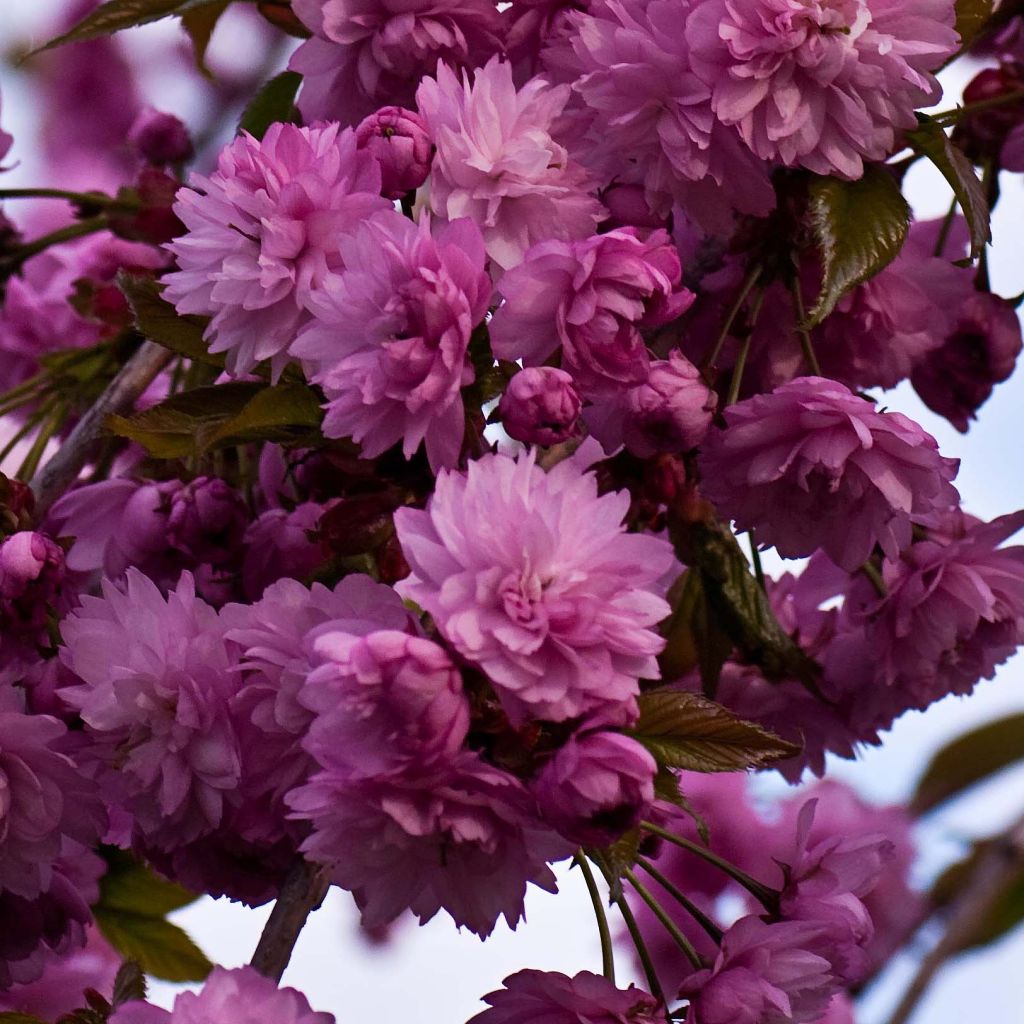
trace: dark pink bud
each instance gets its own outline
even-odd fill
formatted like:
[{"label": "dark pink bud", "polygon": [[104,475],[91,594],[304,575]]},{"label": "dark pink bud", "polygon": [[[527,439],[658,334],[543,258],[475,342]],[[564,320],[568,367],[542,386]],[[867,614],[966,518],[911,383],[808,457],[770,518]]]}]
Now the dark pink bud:
[{"label": "dark pink bud", "polygon": [[249,519],[244,501],[237,491],[220,478],[200,477],[172,495],[167,524],[167,535],[170,546],[196,561],[219,565],[231,561],[240,549]]},{"label": "dark pink bud", "polygon": [[581,401],[570,374],[562,370],[550,367],[532,367],[520,371],[513,377],[500,401],[498,412],[507,433],[516,440],[545,446],[563,442],[577,433]]},{"label": "dark pink bud", "polygon": [[660,218],[652,213],[646,200],[643,186],[636,184],[618,184],[610,186],[601,197],[610,214],[608,221],[611,227],[665,228],[665,218]]},{"label": "dark pink bud", "polygon": [[532,787],[544,818],[566,839],[586,845],[606,846],[638,823],[648,811],[654,799],[653,783],[657,768],[653,756],[635,740],[615,731],[596,731],[572,737],[545,766]]},{"label": "dark pink bud", "polygon": [[186,162],[194,155],[194,149],[190,135],[184,123],[173,115],[159,111],[151,107],[146,107],[137,116],[129,134],[129,140],[133,147],[146,162],[159,166]]},{"label": "dark pink bud", "polygon": [[370,152],[380,165],[382,177],[382,195],[391,199],[396,199],[422,185],[428,176],[433,155],[433,141],[425,120],[412,110],[390,105],[381,109],[364,119],[355,130],[358,148]]},{"label": "dark pink bud", "polygon": [[65,572],[64,552],[57,543],[42,534],[30,531],[21,531],[10,536],[0,544],[0,632],[16,634],[41,643],[45,638],[45,630],[49,609],[56,600]]}]

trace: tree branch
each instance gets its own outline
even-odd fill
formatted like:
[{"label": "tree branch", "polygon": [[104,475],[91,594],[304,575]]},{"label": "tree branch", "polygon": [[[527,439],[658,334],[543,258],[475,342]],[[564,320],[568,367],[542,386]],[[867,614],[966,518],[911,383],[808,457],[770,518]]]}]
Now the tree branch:
[{"label": "tree branch", "polygon": [[122,413],[130,409],[140,396],[172,358],[173,352],[146,340],[125,364],[94,404],[82,417],[61,447],[32,481],[31,486],[34,493],[37,521],[42,519],[50,507],[75,481],[88,460],[95,444],[102,434],[105,421],[109,415]]},{"label": "tree branch", "polygon": [[300,933],[310,913],[320,906],[329,887],[326,868],[310,864],[303,859],[296,862],[283,883],[280,893],[263,931],[250,964],[262,974],[279,982],[288,964]]},{"label": "tree branch", "polygon": [[1005,893],[1007,885],[1024,869],[1024,816],[994,841],[980,861],[951,907],[945,932],[929,953],[924,957],[916,974],[890,1019],[889,1024],[907,1024],[935,976],[945,963],[965,947],[981,921]]}]

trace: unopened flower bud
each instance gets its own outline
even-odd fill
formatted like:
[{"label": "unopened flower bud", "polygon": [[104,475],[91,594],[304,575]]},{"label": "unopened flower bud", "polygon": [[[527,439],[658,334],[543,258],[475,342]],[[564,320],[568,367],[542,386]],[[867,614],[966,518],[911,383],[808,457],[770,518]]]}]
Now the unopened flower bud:
[{"label": "unopened flower bud", "polygon": [[507,433],[515,439],[523,442],[548,446],[565,441],[576,434],[581,401],[570,373],[551,367],[534,367],[522,370],[513,377],[500,401],[498,412]]},{"label": "unopened flower bud", "polygon": [[665,228],[665,218],[660,218],[653,214],[646,200],[643,186],[636,184],[614,184],[601,194],[601,198],[610,215],[607,223],[612,227]]},{"label": "unopened flower bud", "polygon": [[56,542],[42,534],[31,531],[21,531],[10,536],[0,544],[0,632],[32,639],[40,642],[44,640],[48,611],[57,597],[65,572],[64,552]]},{"label": "unopened flower bud", "polygon": [[199,477],[172,495],[167,524],[167,535],[171,546],[196,561],[219,565],[231,561],[240,549],[249,521],[244,501],[236,490],[219,478]]},{"label": "unopened flower bud", "polygon": [[188,130],[182,121],[173,115],[159,111],[151,107],[145,107],[138,115],[129,133],[129,140],[133,147],[146,162],[159,166],[182,163],[190,159],[195,152]]},{"label": "unopened flower bud", "polygon": [[415,112],[398,106],[389,106],[381,109],[364,119],[355,130],[358,148],[370,152],[380,165],[382,177],[382,195],[391,199],[396,199],[422,185],[429,174],[433,153],[433,143],[426,121]]}]

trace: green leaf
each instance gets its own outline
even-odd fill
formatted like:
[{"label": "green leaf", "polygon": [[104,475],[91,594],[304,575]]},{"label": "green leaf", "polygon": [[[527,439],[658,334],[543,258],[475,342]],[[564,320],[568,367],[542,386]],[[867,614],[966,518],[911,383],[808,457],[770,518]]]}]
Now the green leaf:
[{"label": "green leaf", "polygon": [[629,734],[648,749],[661,766],[701,772],[724,772],[759,768],[798,753],[800,748],[783,740],[757,725],[740,719],[723,707],[699,695],[688,692],[660,689],[643,694],[639,699],[640,719]]},{"label": "green leaf", "polygon": [[992,15],[994,6],[993,0],[956,0],[955,6],[956,18],[955,28],[961,38],[961,48],[968,46],[978,35]]},{"label": "green leaf", "polygon": [[225,364],[223,354],[210,354],[208,345],[203,336],[209,322],[207,318],[178,314],[174,307],[162,297],[162,285],[150,276],[135,276],[123,271],[117,277],[118,286],[125,295],[134,313],[137,328],[145,337],[187,358],[222,368]]},{"label": "green leaf", "polygon": [[230,4],[232,0],[214,0],[210,4],[182,13],[180,23],[192,42],[196,66],[201,73],[208,78],[213,77],[205,61],[206,54],[210,40],[217,23]]},{"label": "green leaf", "polygon": [[640,828],[634,828],[623,834],[618,840],[604,848],[586,850],[588,857],[600,865],[609,885],[610,895],[613,900],[622,895],[621,879],[624,871],[634,866],[638,857],[643,834]]},{"label": "green leaf", "polygon": [[968,225],[971,241],[971,255],[976,258],[991,240],[990,213],[983,186],[971,163],[935,120],[918,112],[919,127],[906,135],[907,143],[918,153],[928,158],[942,174],[953,190]]},{"label": "green leaf", "polygon": [[98,907],[94,911],[97,926],[105,938],[121,954],[138,962],[146,973],[160,979],[175,982],[200,981],[205,979],[214,966],[183,929],[162,918],[122,911],[116,911]]},{"label": "green leaf", "polygon": [[124,911],[159,917],[193,903],[198,899],[198,895],[179,885],[158,875],[147,866],[125,851],[112,847],[104,847],[102,852],[107,864],[107,871],[100,882],[100,898],[97,906],[112,911]]},{"label": "green leaf", "polygon": [[695,667],[699,668],[702,681],[711,692],[715,689],[722,668],[733,649],[732,639],[720,626],[710,607],[704,585],[704,577],[700,569],[683,573],[673,585],[667,596],[673,611],[661,628],[667,644],[659,658],[662,678],[677,679],[687,674]]},{"label": "green leaf", "polygon": [[709,672],[719,663],[724,645],[720,635],[724,632],[747,660],[757,665],[768,679],[795,679],[814,689],[821,669],[782,628],[775,617],[765,592],[750,570],[747,560],[734,535],[720,523],[709,519],[684,522],[670,520],[669,529],[680,561],[701,574],[700,587],[706,610],[699,610],[704,631],[698,635],[709,647],[698,655],[705,660],[701,672]]},{"label": "green leaf", "polygon": [[926,813],[977,783],[1018,761],[1024,761],[1024,713],[1018,713],[985,724],[959,737],[939,751],[932,759],[920,779],[911,802],[911,810],[918,814]]},{"label": "green leaf", "polygon": [[122,30],[160,20],[175,14],[182,14],[221,2],[221,0],[109,0],[92,11],[67,32],[48,42],[28,55],[29,56],[52,49],[64,44],[83,41],[115,33]]},{"label": "green leaf", "polygon": [[295,112],[294,101],[302,79],[301,75],[292,71],[284,71],[268,81],[256,94],[242,115],[238,126],[239,132],[245,131],[257,139],[262,139],[270,125],[276,122],[290,122],[295,120]]},{"label": "green leaf", "polygon": [[112,432],[140,443],[155,457],[169,459],[203,454],[216,449],[265,439],[286,445],[320,440],[319,426],[322,418],[319,396],[305,384],[284,384],[270,386],[257,382],[233,382],[201,387],[172,396],[163,402],[131,417],[110,416],[106,424]]},{"label": "green leaf", "polygon": [[655,795],[659,799],[673,804],[685,812],[693,821],[700,837],[705,845],[710,845],[710,832],[706,821],[696,810],[680,789],[680,780],[673,770],[664,766],[659,766],[654,782]]},{"label": "green leaf", "polygon": [[31,1015],[18,1012],[0,1012],[0,1024],[47,1024],[39,1018]]},{"label": "green leaf", "polygon": [[144,1000],[147,994],[147,985],[145,975],[140,964],[134,960],[128,960],[123,963],[119,969],[115,978],[112,994],[112,1004],[115,1008],[126,1002]]},{"label": "green leaf", "polygon": [[895,179],[885,168],[877,165],[867,165],[861,178],[855,181],[814,175],[809,186],[808,209],[811,227],[821,255],[823,274],[821,291],[808,315],[805,326],[812,327],[822,322],[846,293],[884,269],[900,252],[909,227],[910,209]]}]

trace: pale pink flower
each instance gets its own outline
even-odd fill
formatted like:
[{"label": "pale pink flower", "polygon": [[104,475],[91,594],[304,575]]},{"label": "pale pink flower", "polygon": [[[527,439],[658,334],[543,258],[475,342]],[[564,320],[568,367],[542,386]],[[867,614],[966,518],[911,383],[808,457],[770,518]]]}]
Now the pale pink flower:
[{"label": "pale pink flower", "polygon": [[260,142],[245,133],[226,146],[219,155],[217,169],[209,176],[191,175],[190,186],[181,190],[174,208],[188,232],[168,246],[180,269],[166,276],[165,296],[181,313],[213,316],[206,334],[212,353],[225,352],[230,372],[243,374],[267,358],[278,376],[289,359],[289,347],[310,316],[305,303],[330,271],[341,267],[337,238],[362,220],[390,207],[380,194],[380,167],[370,153],[358,150],[353,130],[341,131],[337,124],[307,128],[276,122]]},{"label": "pale pink flower", "polygon": [[714,115],[726,125],[735,125],[751,150],[762,159],[803,166],[817,173],[859,178],[865,161],[882,161],[896,146],[899,131],[916,126],[915,108],[932,104],[942,92],[933,73],[958,49],[953,0],[707,0],[693,4],[685,26],[693,70],[711,90]]},{"label": "pale pink flower", "polygon": [[328,437],[351,437],[360,444],[365,458],[376,457],[401,440],[405,457],[410,458],[423,443],[433,469],[456,464],[466,429],[461,389],[475,379],[467,351],[473,328],[485,318],[491,290],[480,233],[471,221],[464,219],[447,224],[433,238],[426,220],[419,227],[395,211],[365,223],[337,242],[346,270],[326,279],[319,294],[309,301],[315,317],[292,348],[323,388],[328,400],[323,428]]},{"label": "pale pink flower", "polygon": [[712,431],[705,442],[700,462],[705,495],[742,530],[755,528],[758,542],[774,546],[783,557],[805,557],[820,548],[841,567],[854,572],[878,545],[892,558],[910,544],[912,521],[956,505],[958,494],[950,483],[959,463],[939,455],[935,440],[910,419],[896,412],[881,412],[837,382],[817,377],[803,377],[725,409],[726,429]]},{"label": "pale pink flower", "polygon": [[191,574],[184,572],[176,589],[165,598],[150,579],[130,568],[122,587],[104,580],[102,598],[84,596],[81,606],[63,621],[61,658],[80,682],[61,691],[64,699],[79,711],[92,741],[92,755],[101,763],[101,786],[107,801],[132,815],[137,838],[157,849],[171,850],[214,830],[221,822],[227,802],[240,780],[240,755],[228,705],[241,680],[216,611],[196,596]]},{"label": "pale pink flower", "polygon": [[552,124],[568,100],[568,86],[553,87],[543,78],[533,78],[517,91],[509,64],[494,57],[471,78],[464,72],[461,82],[448,66],[438,66],[436,77],[422,79],[415,100],[430,129],[437,148],[430,182],[429,201],[434,214],[449,221],[469,216],[481,229],[489,257],[504,271],[518,263],[532,244],[547,239],[574,239],[589,236],[603,216],[603,207],[590,193],[594,182],[552,136]]},{"label": "pale pink flower", "polygon": [[454,67],[474,67],[502,48],[502,24],[495,5],[486,0],[320,0],[295,0],[294,11],[314,35],[297,49],[288,66],[304,76],[299,106],[306,120],[329,119],[352,125],[386,104],[412,107],[418,81],[435,70],[439,61]]},{"label": "pale pink flower", "polygon": [[653,996],[632,985],[622,990],[604,977],[583,971],[571,977],[555,972],[545,972],[527,969],[505,978],[503,988],[482,997],[490,1007],[471,1018],[469,1024],[595,1024],[660,1024],[664,1019],[664,1010]]},{"label": "pale pink flower", "polygon": [[686,15],[695,5],[687,0],[620,0],[590,4],[586,13],[569,14],[558,44],[543,54],[544,66],[560,81],[571,82],[575,99],[568,109],[560,137],[565,139],[571,151],[607,183],[615,180],[644,185],[648,207],[660,216],[666,216],[676,203],[709,229],[729,229],[733,211],[762,216],[774,208],[775,199],[766,164],[749,153],[735,129],[725,125],[712,114],[712,90],[694,74],[695,56],[685,34]]},{"label": "pale pink flower", "polygon": [[514,459],[498,454],[471,462],[466,473],[442,472],[425,511],[402,508],[394,514],[398,537],[413,573],[395,588],[425,609],[460,655],[481,668],[494,684],[506,711],[517,724],[533,718],[561,721],[598,710],[629,717],[635,707],[639,678],[658,679],[656,656],[665,644],[654,628],[669,610],[663,597],[674,562],[670,544],[659,537],[623,532],[622,522],[630,502],[626,491],[598,496],[596,477],[567,460],[545,474],[529,453]]},{"label": "pale pink flower", "polygon": [[527,365],[541,365],[561,345],[562,365],[587,397],[616,396],[626,387],[644,383],[649,377],[650,358],[640,329],[662,325],[684,312],[694,300],[693,294],[680,285],[681,268],[678,254],[665,231],[654,231],[644,239],[636,228],[621,228],[580,241],[545,241],[531,248],[522,263],[502,277],[499,289],[506,300],[491,320],[490,331],[493,353],[502,360],[522,359]]},{"label": "pale pink flower", "polygon": [[455,761],[427,773],[353,780],[347,772],[325,769],[313,775],[309,783],[288,795],[295,816],[312,824],[313,832],[302,848],[310,860],[331,866],[332,881],[353,892],[368,927],[382,927],[408,908],[424,923],[444,908],[458,925],[486,938],[501,916],[513,928],[523,915],[523,902],[528,881],[553,893],[556,881],[545,861],[567,856],[572,850],[539,822],[533,801],[520,780],[466,752]]}]

